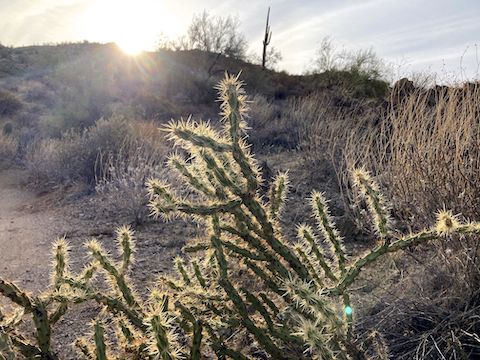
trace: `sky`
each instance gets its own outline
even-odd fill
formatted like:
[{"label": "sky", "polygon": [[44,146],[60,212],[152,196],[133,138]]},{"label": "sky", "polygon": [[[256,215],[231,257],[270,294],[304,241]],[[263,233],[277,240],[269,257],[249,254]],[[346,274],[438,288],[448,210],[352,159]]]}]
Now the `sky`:
[{"label": "sky", "polygon": [[31,0],[0,0],[0,43],[11,46],[88,40],[94,42],[114,42],[151,49],[162,34],[173,39],[185,33],[193,15],[204,10],[216,15],[237,15],[242,23],[242,29],[250,45],[250,52],[260,53],[267,9],[271,7],[272,46],[281,51],[283,59],[277,68],[293,73],[302,73],[310,67],[317,48],[324,37],[330,36],[337,48],[353,50],[373,48],[390,66],[392,77],[413,72],[436,72],[443,76],[453,74],[466,80],[477,76],[480,59],[476,48],[480,37],[480,0],[474,0],[242,0]]}]

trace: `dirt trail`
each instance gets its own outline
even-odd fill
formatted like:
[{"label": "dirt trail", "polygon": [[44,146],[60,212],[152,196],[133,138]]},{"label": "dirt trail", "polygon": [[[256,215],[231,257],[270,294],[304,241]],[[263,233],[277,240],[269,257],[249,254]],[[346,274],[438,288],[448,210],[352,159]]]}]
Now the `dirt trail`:
[{"label": "dirt trail", "polygon": [[0,174],[0,277],[15,281],[22,288],[37,292],[45,288],[49,281],[50,253],[50,245],[55,236],[55,230],[59,220],[54,210],[34,211],[37,198],[36,194],[23,188],[20,184],[24,172],[20,170],[2,170]]}]

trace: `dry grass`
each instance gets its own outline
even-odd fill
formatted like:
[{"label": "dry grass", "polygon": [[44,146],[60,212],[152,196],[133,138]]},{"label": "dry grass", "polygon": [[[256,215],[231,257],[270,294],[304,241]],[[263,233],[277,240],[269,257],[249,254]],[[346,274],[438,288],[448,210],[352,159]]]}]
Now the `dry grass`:
[{"label": "dry grass", "polygon": [[6,166],[10,165],[17,155],[18,143],[17,139],[11,135],[0,133],[0,166]]},{"label": "dry grass", "polygon": [[[344,175],[350,167],[364,166],[374,174],[382,174],[377,177],[391,202],[394,217],[407,223],[405,231],[420,229],[435,218],[435,212],[445,206],[472,219],[480,219],[480,87],[470,85],[453,88],[439,87],[429,90],[419,88],[407,97],[393,92],[387,107],[357,102],[347,106],[337,106],[317,95],[295,100],[290,111],[302,130],[300,140],[306,167],[313,166],[309,172],[325,172],[325,164],[334,162],[341,190],[351,188],[350,180]],[[421,249],[415,252],[407,250],[407,261],[403,261],[390,270],[395,281],[384,281],[382,290],[362,295],[360,305],[365,311],[358,327],[375,328],[384,335],[393,359],[468,359],[480,356],[480,296],[478,292],[480,281],[480,239],[476,237],[464,238],[452,238],[439,243],[434,249]],[[364,204],[358,202],[356,192],[344,191],[344,208],[364,233],[373,235],[370,222],[364,215]]]},{"label": "dry grass", "polygon": [[100,153],[97,159],[95,189],[102,198],[104,207],[108,210],[120,211],[132,217],[138,223],[144,222],[148,217],[146,205],[148,201],[145,184],[148,179],[155,178],[167,178],[167,173],[164,167],[165,156],[169,151],[155,123],[138,122],[130,137],[114,152],[106,152]]},{"label": "dry grass", "polygon": [[480,277],[478,258],[479,238],[467,239],[453,238],[443,242],[430,251],[407,251],[407,263],[399,264],[400,268],[394,276],[395,280],[383,293],[374,293],[373,306],[365,306],[365,301],[361,305],[370,309],[359,322],[359,329],[373,328],[383,334],[388,342],[391,358],[404,360],[471,359],[480,357],[480,316],[480,294],[478,288]]},{"label": "dry grass", "polygon": [[358,164],[367,165],[374,173],[383,174],[381,181],[389,191],[389,195],[396,207],[405,211],[396,215],[420,226],[431,220],[436,210],[445,206],[472,218],[480,218],[480,96],[480,86],[470,86],[454,88],[439,88],[430,91],[420,90],[405,98],[395,99],[396,94],[392,94],[392,100],[388,114],[380,126],[354,129],[347,142],[345,150],[346,166]]},{"label": "dry grass", "polygon": [[[407,229],[419,229],[434,218],[436,211],[444,207],[450,208],[468,218],[476,219],[480,218],[480,87],[469,85],[454,88],[438,87],[431,90],[418,89],[411,95],[403,97],[393,92],[388,110],[378,125],[366,122],[344,129],[338,136],[337,148],[342,157],[337,158],[338,173],[349,167],[361,165],[378,174],[383,174],[376,179],[382,184],[387,196],[392,199],[392,210],[396,219],[406,220],[409,224]],[[464,359],[480,357],[480,317],[480,297],[478,291],[480,280],[480,239],[476,237],[447,239],[434,249],[411,253],[411,261],[403,264],[399,283],[391,288],[377,301],[383,309],[365,317],[364,322],[378,324],[378,330],[385,334],[392,354],[399,359]],[[344,186],[349,187],[348,178],[339,177]],[[361,215],[361,207],[352,208],[356,216]],[[360,221],[359,226],[368,226]],[[352,198],[345,201],[351,203]]]}]

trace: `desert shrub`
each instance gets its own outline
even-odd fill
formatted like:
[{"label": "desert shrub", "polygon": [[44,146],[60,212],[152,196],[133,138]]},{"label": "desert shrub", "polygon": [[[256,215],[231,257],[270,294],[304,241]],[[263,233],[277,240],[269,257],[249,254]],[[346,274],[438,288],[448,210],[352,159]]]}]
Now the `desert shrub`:
[{"label": "desert shrub", "polygon": [[12,123],[8,122],[3,125],[3,130],[2,128],[3,135],[10,135],[12,133],[13,129],[13,127]]},{"label": "desert shrub", "polygon": [[257,95],[253,98],[249,105],[251,117],[250,125],[254,131],[249,136],[257,151],[275,147],[286,149],[299,149],[307,164],[316,166],[333,156],[334,146],[340,137],[344,138],[350,128],[357,128],[361,124],[371,122],[378,117],[378,105],[375,101],[358,100],[349,96],[348,91],[334,95],[330,93],[316,92],[303,96],[295,97],[279,102],[269,100],[263,96]]},{"label": "desert shrub", "polygon": [[367,78],[372,79],[381,79],[384,75],[386,68],[384,63],[372,48],[355,50],[348,50],[344,48],[339,50],[331,38],[327,36],[322,39],[312,62],[312,71],[316,73],[320,73],[332,71],[347,71],[361,74]]},{"label": "desert shrub", "polygon": [[177,111],[178,111],[175,105],[163,96],[158,96],[149,93],[145,94],[140,94],[136,97],[135,101],[137,113],[144,119],[167,119],[171,118],[176,115]]},{"label": "desert shrub", "polygon": [[0,116],[9,116],[14,114],[19,110],[21,109],[23,104],[22,103],[16,96],[11,93],[6,91],[0,90]]},{"label": "desert shrub", "polygon": [[378,56],[372,48],[355,50],[338,49],[335,45],[330,37],[324,37],[321,42],[312,63],[310,73],[314,74],[318,74],[319,78],[328,85],[332,85],[341,86],[349,91],[353,96],[361,98],[367,97],[380,98],[387,94],[389,86],[385,80],[388,70],[384,62]]},{"label": "desert shrub", "polygon": [[[449,211],[439,211],[435,225],[405,236],[395,229],[389,218],[386,204],[377,185],[365,170],[355,170],[352,175],[355,184],[366,201],[378,241],[374,248],[357,256],[347,256],[342,239],[329,212],[328,204],[323,194],[313,191],[309,200],[318,230],[304,224],[298,227],[298,241],[292,244],[286,241],[279,223],[288,189],[288,177],[280,173],[272,182],[267,201],[258,194],[261,176],[243,138],[245,126],[245,95],[236,77],[226,77],[219,87],[224,128],[222,132],[215,131],[207,124],[190,120],[170,123],[166,128],[169,138],[185,152],[186,158],[178,154],[169,157],[169,169],[181,176],[191,195],[179,197],[175,188],[160,180],[149,180],[150,207],[154,215],[168,220],[177,217],[191,217],[205,229],[203,236],[187,245],[188,259],[177,258],[174,263],[178,273],[164,278],[145,301],[137,295],[128,277],[135,249],[132,231],[125,227],[118,229],[117,242],[119,261],[115,261],[95,239],[86,244],[91,260],[79,274],[72,273],[68,265],[68,246],[64,240],[55,241],[51,288],[40,296],[26,294],[10,281],[0,280],[0,293],[14,303],[20,310],[2,317],[1,324],[2,353],[12,358],[19,355],[49,359],[58,358],[51,344],[51,334],[55,324],[70,307],[92,299],[105,308],[92,323],[93,335],[77,339],[76,345],[85,358],[105,359],[110,358],[164,359],[213,357],[238,359],[271,357],[275,359],[299,358],[346,359],[367,359],[367,351],[377,358],[386,359],[389,351],[380,334],[357,334],[355,326],[356,314],[351,297],[355,295],[352,287],[357,284],[361,272],[386,255],[445,236],[480,234],[480,223],[463,222]],[[33,337],[29,340],[18,332],[24,316],[31,316],[35,325]],[[96,272],[101,272],[108,281],[108,290],[91,281]],[[465,348],[466,356],[476,356],[472,349]]]},{"label": "desert shrub", "polygon": [[333,69],[316,75],[317,81],[323,85],[321,86],[332,87],[338,87],[347,90],[351,96],[358,98],[382,98],[388,94],[389,86],[388,82],[381,79],[373,78],[356,69],[339,70]]},{"label": "desert shrub", "polygon": [[9,134],[0,133],[0,165],[6,166],[10,164],[14,160],[17,155],[18,145],[18,141],[16,138]]},{"label": "desert shrub", "polygon": [[264,151],[267,149],[272,150],[276,148],[291,149],[295,149],[298,144],[298,128],[295,122],[290,118],[285,115],[280,106],[275,104],[271,101],[267,100],[264,96],[256,95],[249,104],[251,117],[251,126],[253,130],[249,135],[249,139],[254,144],[256,151]]},{"label": "desert shrub", "polygon": [[133,125],[119,115],[111,118],[98,120],[95,125],[83,131],[67,131],[60,138],[44,139],[30,145],[26,155],[26,165],[32,181],[37,184],[55,184],[70,183],[74,181],[83,181],[93,186],[95,179],[95,167],[100,153],[117,153],[131,133]]},{"label": "desert shrub", "polygon": [[148,200],[145,185],[148,179],[159,177],[165,178],[169,176],[164,167],[167,150],[166,145],[162,138],[158,136],[159,132],[156,124],[139,122],[135,128],[119,149],[114,152],[102,152],[97,159],[95,189],[102,197],[102,206],[117,213],[127,212],[138,224],[144,222],[148,216]]},{"label": "desert shrub", "polygon": [[67,129],[64,118],[58,115],[43,115],[38,119],[37,126],[39,134],[42,138],[60,138]]}]

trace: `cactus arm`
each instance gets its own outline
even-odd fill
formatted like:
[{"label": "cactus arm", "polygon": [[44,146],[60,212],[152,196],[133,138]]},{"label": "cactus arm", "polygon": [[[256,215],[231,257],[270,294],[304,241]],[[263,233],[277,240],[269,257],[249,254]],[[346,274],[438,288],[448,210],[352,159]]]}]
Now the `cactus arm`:
[{"label": "cactus arm", "polygon": [[183,146],[188,149],[202,148],[203,149],[209,149],[217,153],[227,152],[231,150],[231,146],[227,143],[223,141],[219,137],[214,131],[204,125],[201,126],[188,119],[187,121],[174,122],[170,122],[164,129],[168,134],[169,139],[175,141],[177,145]]},{"label": "cactus arm", "polygon": [[332,281],[337,282],[337,278],[334,274],[329,263],[327,261],[325,257],[319,248],[315,237],[312,230],[309,226],[303,225],[298,226],[298,237],[308,243],[318,263],[323,270],[326,276]]},{"label": "cactus arm", "polygon": [[248,195],[247,195],[242,198],[243,203],[261,224],[264,234],[264,238],[270,247],[283,258],[298,275],[301,278],[305,280],[310,280],[310,276],[306,268],[294,254],[291,249],[276,237],[274,229],[267,217],[264,209],[260,204],[260,203]]},{"label": "cactus arm", "polygon": [[222,278],[219,281],[219,285],[222,286],[224,290],[236,308],[238,313],[241,317],[241,321],[243,325],[257,340],[271,356],[275,359],[286,359],[283,352],[274,344],[273,340],[269,337],[264,329],[257,327],[248,315],[248,310],[246,305],[234,287],[228,279]]},{"label": "cactus arm", "polygon": [[215,227],[215,223],[218,219],[214,220],[214,228],[216,228],[216,234],[211,237],[212,244],[215,249],[216,256],[220,270],[220,277],[218,283],[224,290],[226,294],[232,302],[241,318],[241,322],[245,327],[257,340],[273,358],[281,360],[285,358],[282,352],[274,343],[266,333],[265,331],[257,327],[248,315],[248,310],[246,305],[233,285],[228,279],[227,264],[225,256],[222,248],[220,239],[215,235],[219,235],[218,225]]},{"label": "cactus arm", "polygon": [[275,316],[281,311],[279,309],[267,294],[263,292],[262,291],[259,295],[267,306],[268,306]]},{"label": "cactus arm", "polygon": [[226,203],[218,204],[205,205],[185,203],[177,203],[173,205],[164,204],[159,201],[155,201],[151,203],[151,207],[153,208],[155,213],[160,214],[178,213],[182,213],[188,215],[195,215],[204,216],[213,215],[219,213],[226,213],[231,212],[242,204],[239,200],[233,200]]},{"label": "cactus arm", "polygon": [[323,282],[320,278],[318,274],[307,255],[300,246],[296,246],[295,249],[297,252],[300,258],[305,265],[309,272],[311,276],[319,288],[325,287],[324,286]]},{"label": "cactus arm", "polygon": [[201,181],[199,176],[195,176],[189,168],[186,163],[184,159],[177,155],[169,157],[168,163],[169,167],[176,170],[185,180],[192,188],[201,193],[209,197],[215,197],[215,192],[208,186],[202,181]]},{"label": "cactus arm", "polygon": [[68,255],[69,247],[64,237],[56,241],[53,245],[53,249],[55,261],[54,262],[53,281],[54,288],[58,290],[65,276],[68,272]]},{"label": "cactus arm", "polygon": [[192,265],[194,272],[194,274],[200,285],[203,289],[205,289],[207,288],[207,284],[205,279],[203,275],[202,274],[200,267],[198,264],[198,262],[194,260],[193,262],[192,260]]},{"label": "cactus arm", "polygon": [[270,187],[269,196],[269,215],[272,220],[277,220],[281,212],[285,202],[288,190],[289,183],[287,174],[278,174],[275,178],[273,182]]},{"label": "cactus arm", "polygon": [[274,323],[268,311],[259,299],[252,293],[245,288],[241,287],[239,292],[243,293],[246,299],[253,307],[264,319],[270,331],[274,330]]},{"label": "cactus arm", "polygon": [[246,299],[253,307],[264,319],[267,325],[269,332],[275,337],[284,341],[292,343],[296,343],[297,345],[302,346],[303,344],[302,340],[298,336],[292,335],[290,331],[285,330],[285,328],[280,328],[274,324],[273,320],[270,315],[267,309],[260,300],[259,298],[245,288],[243,287],[239,289],[245,296]]},{"label": "cactus arm", "polygon": [[210,244],[207,242],[197,242],[199,243],[189,244],[185,245],[182,250],[186,253],[196,253],[196,252],[208,250],[210,248]]},{"label": "cactus arm", "polygon": [[4,331],[3,331],[0,326],[0,360],[14,360],[16,356],[13,344],[10,337],[8,333]]},{"label": "cactus arm", "polygon": [[190,285],[191,281],[190,276],[187,272],[184,266],[184,263],[182,259],[183,258],[177,257],[174,259],[174,263],[175,267],[182,277],[184,285],[186,286]]},{"label": "cactus arm", "polygon": [[336,314],[334,310],[330,307],[331,305],[328,300],[316,292],[314,290],[312,284],[296,279],[290,279],[285,281],[284,282],[284,290],[301,309],[315,317],[325,319],[332,323],[337,329],[341,329],[343,324]]},{"label": "cactus arm", "polygon": [[226,188],[231,190],[235,195],[240,196],[243,192],[242,188],[232,180],[229,174],[225,170],[225,169],[219,166],[217,161],[211,153],[207,151],[201,151],[200,155],[208,170],[210,170],[220,185],[224,186]]},{"label": "cactus arm", "polygon": [[122,257],[122,265],[120,271],[121,275],[125,274],[129,267],[133,261],[133,254],[135,251],[135,244],[133,236],[133,232],[129,226],[121,226],[117,231],[117,241],[118,249]]},{"label": "cactus arm", "polygon": [[143,316],[135,310],[128,307],[120,300],[115,298],[104,295],[100,293],[97,293],[92,296],[97,302],[104,305],[113,313],[123,313],[128,319],[132,325],[143,331],[146,331],[146,326],[142,320]]},{"label": "cactus arm", "polygon": [[220,213],[227,213],[231,212],[235,209],[241,205],[241,201],[237,200],[233,200],[226,203],[220,204],[213,204],[209,206],[194,205],[184,204],[180,204],[176,206],[176,210],[187,214],[206,216],[215,214]]},{"label": "cactus arm", "polygon": [[129,306],[139,307],[139,305],[125,277],[116,267],[110,260],[102,248],[99,243],[93,240],[88,243],[87,246],[90,252],[93,257],[114,280],[123,297]]},{"label": "cactus arm", "polygon": [[36,332],[35,336],[39,347],[42,353],[46,355],[50,354],[51,336],[51,328],[46,308],[44,303],[40,300],[36,299],[34,302],[33,311],[32,309],[33,321],[36,328]]},{"label": "cactus arm", "polygon": [[127,322],[122,319],[119,319],[118,321],[118,325],[122,334],[128,342],[134,342],[135,340],[135,335],[132,330],[127,323]]},{"label": "cactus arm", "polygon": [[247,180],[248,190],[250,194],[254,194],[259,187],[258,170],[254,170],[251,166],[251,156],[249,155],[247,156],[243,150],[243,145],[239,144],[237,139],[237,143],[233,143],[232,148],[232,154],[234,159],[239,166],[242,173],[246,180]]},{"label": "cactus arm", "polygon": [[[286,278],[289,276],[289,272],[274,253],[269,250],[263,245],[261,241],[247,231],[240,231],[230,226],[226,226],[222,225],[219,230],[221,230],[237,236],[244,240],[247,244],[256,249],[261,254],[263,254],[268,262],[271,264],[271,268],[280,276]],[[240,222],[245,221],[246,215],[245,215],[239,211],[234,214],[238,217]]]},{"label": "cactus arm", "polygon": [[353,327],[353,310],[351,306],[350,298],[349,293],[345,292],[342,297],[342,300],[344,305],[343,309],[344,321],[345,322],[347,327],[346,336],[347,340],[350,340],[352,335]]},{"label": "cactus arm", "polygon": [[244,355],[239,352],[234,350],[227,347],[220,338],[216,335],[214,330],[207,324],[204,324],[204,327],[210,338],[210,344],[218,359],[220,360],[224,360],[228,357],[234,360],[248,360],[248,358]]},{"label": "cactus arm", "polygon": [[250,261],[246,259],[243,259],[244,264],[252,271],[252,273],[259,277],[264,283],[264,284],[274,292],[280,295],[283,295],[283,293],[275,279],[269,275],[261,268],[255,264],[255,262]]},{"label": "cactus arm", "polygon": [[92,262],[86,266],[85,267],[82,271],[77,278],[77,281],[81,283],[87,283],[92,279],[96,272],[98,268],[98,266],[96,262]]},{"label": "cactus arm", "polygon": [[[368,253],[354,262],[346,272],[344,276],[337,286],[328,290],[327,293],[331,295],[341,295],[356,279],[364,267],[371,264],[384,254],[391,252],[395,252],[402,249],[435,239],[439,237],[438,233],[433,229],[428,229],[404,237],[390,244],[386,243],[379,245]],[[460,231],[465,234],[469,233],[467,226]]]},{"label": "cactus arm", "polygon": [[238,164],[243,175],[247,181],[248,192],[252,194],[258,189],[259,183],[258,169],[251,166],[254,162],[252,157],[244,151],[246,147],[240,139],[240,131],[244,122],[243,118],[246,110],[246,99],[244,91],[238,79],[238,76],[228,76],[218,85],[219,93],[220,107],[222,111],[221,115],[228,124],[228,130],[231,141],[231,153],[234,160]]},{"label": "cactus arm", "polygon": [[367,202],[368,208],[372,216],[374,228],[379,235],[381,239],[390,242],[391,232],[391,221],[388,215],[387,207],[377,184],[373,180],[368,172],[362,169],[356,169],[352,174],[354,185],[358,187],[361,193]]},{"label": "cactus arm", "polygon": [[19,289],[14,283],[6,281],[0,278],[0,294],[8,298],[13,302],[22,307],[28,312],[32,311],[34,306],[33,303],[33,299],[28,295],[24,292]]},{"label": "cactus arm", "polygon": [[100,320],[96,319],[94,323],[94,336],[95,350],[96,360],[107,360],[106,350],[105,337],[104,333],[105,331],[103,325]]},{"label": "cactus arm", "polygon": [[266,261],[268,257],[260,253],[254,253],[245,248],[236,245],[231,242],[224,240],[222,240],[222,245],[227,249],[241,258],[243,257],[246,258],[256,261]]},{"label": "cactus arm", "polygon": [[201,358],[201,353],[202,333],[203,327],[201,321],[197,320],[193,322],[193,334],[192,345],[190,353],[190,356],[191,360],[200,360]]},{"label": "cactus arm", "polygon": [[173,360],[178,358],[179,349],[177,347],[175,343],[176,338],[171,330],[169,321],[162,312],[156,312],[150,316],[150,317],[147,321],[149,328],[149,334],[151,339],[150,352],[156,358],[164,360]]},{"label": "cactus arm", "polygon": [[10,339],[15,347],[25,358],[29,359],[33,359],[37,358],[42,355],[42,353],[41,349],[36,346],[30,344],[20,337],[13,334],[10,334]]},{"label": "cactus arm", "polygon": [[66,312],[68,310],[68,306],[67,302],[62,302],[56,309],[49,318],[49,321],[52,326],[56,324]]},{"label": "cactus arm", "polygon": [[135,309],[130,308],[119,299],[106,295],[101,292],[97,292],[87,285],[80,283],[74,279],[68,277],[65,282],[74,288],[85,292],[85,296],[81,300],[92,299],[96,301],[96,302],[105,306],[114,314],[121,313],[125,315],[132,325],[144,332],[147,330],[147,326],[144,324],[143,319],[144,316]]},{"label": "cactus arm", "polygon": [[313,192],[311,198],[311,204],[314,215],[318,223],[319,228],[327,241],[331,243],[333,252],[337,259],[339,268],[342,275],[345,273],[345,252],[343,248],[342,240],[332,220],[326,199],[320,192]]}]

